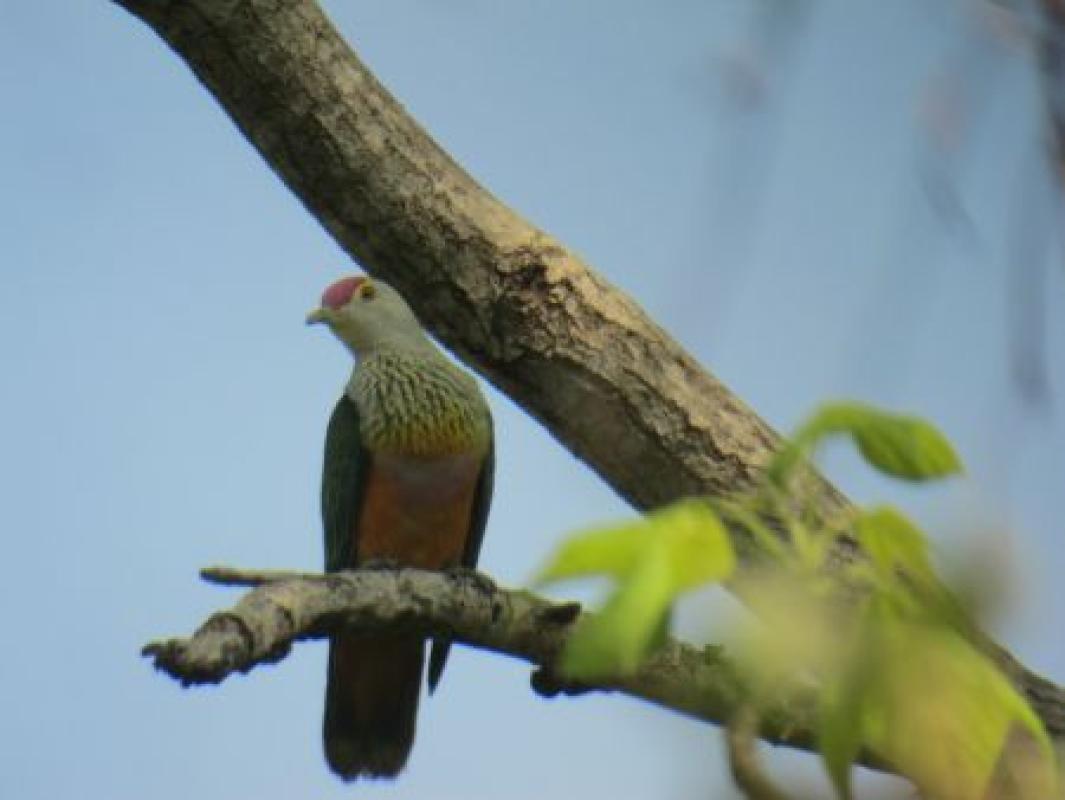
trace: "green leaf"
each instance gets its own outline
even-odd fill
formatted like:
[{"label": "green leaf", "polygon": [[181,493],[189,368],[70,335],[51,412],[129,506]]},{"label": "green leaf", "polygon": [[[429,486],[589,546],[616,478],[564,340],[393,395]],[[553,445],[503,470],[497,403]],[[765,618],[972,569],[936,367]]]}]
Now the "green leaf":
[{"label": "green leaf", "polygon": [[862,743],[862,699],[859,681],[843,681],[822,691],[818,746],[827,771],[838,794],[844,800],[852,798],[850,784],[851,767],[861,749]]},{"label": "green leaf", "polygon": [[[944,627],[895,623],[883,627],[872,683],[864,704],[863,727],[870,745],[915,782],[924,795],[938,797],[982,797],[1001,757],[1010,732],[1022,729],[1034,743],[1037,756],[1029,770],[1035,769],[1034,782],[1045,788],[1057,782],[1051,742],[1036,715],[999,670],[962,637]],[[1031,794],[1032,800],[1052,794]]]},{"label": "green leaf", "polygon": [[851,767],[866,741],[865,721],[870,690],[878,669],[878,642],[884,617],[884,605],[869,601],[857,614],[859,623],[851,636],[841,643],[845,649],[828,673],[820,698],[819,748],[828,773],[840,797],[844,800],[851,800],[852,795],[850,783]]},{"label": "green leaf", "polygon": [[533,581],[535,586],[570,578],[603,575],[619,578],[625,577],[639,561],[641,554],[648,544],[648,526],[645,520],[592,530],[572,536],[561,545]]},{"label": "green leaf", "polygon": [[735,570],[736,558],[727,530],[707,504],[695,500],[676,503],[639,521],[585,532],[564,543],[537,577],[540,584],[578,576],[601,575],[615,579],[616,589],[601,612],[581,623],[573,633],[563,655],[562,668],[570,677],[588,679],[594,676],[624,674],[633,671],[655,642],[661,641],[671,603],[677,594],[708,582],[723,580]]},{"label": "green leaf", "polygon": [[907,480],[922,481],[943,477],[962,472],[962,466],[949,441],[932,425],[916,417],[892,414],[860,403],[839,403],[824,406],[810,418],[782,448],[768,467],[767,474],[774,483],[782,486],[803,458],[807,456],[828,436],[844,434],[852,437],[861,454],[867,462],[884,473]]},{"label": "green leaf", "polygon": [[562,655],[561,670],[566,677],[575,680],[592,681],[606,677],[629,674],[635,670],[651,647],[674,594],[670,572],[669,556],[664,542],[658,539],[645,549],[639,563],[599,613],[588,617],[579,624],[570,637]]},{"label": "green leaf", "polygon": [[962,472],[961,463],[949,442],[938,430],[928,423],[917,418],[891,415],[871,409],[863,409],[862,420],[851,431],[860,452],[867,462],[881,471],[898,478],[916,481],[923,481],[947,476]]},{"label": "green leaf", "polygon": [[624,580],[645,557],[649,547],[661,544],[665,549],[671,586],[677,591],[683,591],[708,582],[727,578],[735,568],[736,558],[727,530],[713,511],[702,501],[690,500],[679,502],[652,513],[640,520],[591,530],[574,536],[562,544],[533,582],[538,585],[569,578],[601,575]]},{"label": "green leaf", "polygon": [[998,668],[963,637],[944,625],[915,623],[899,613],[891,603],[873,603],[863,617],[858,639],[852,642],[851,655],[826,677],[820,700],[819,745],[826,768],[841,797],[850,798],[850,766],[864,745],[913,781],[922,796],[948,798],[987,797],[991,778],[1006,769],[1020,789],[1009,797],[1032,800],[1055,797],[1058,779],[1052,745],[1039,719]]},{"label": "green leaf", "polygon": [[706,503],[695,499],[676,503],[650,515],[647,521],[647,534],[652,537],[660,537],[664,543],[668,557],[671,588],[678,593],[711,582],[720,581],[730,576],[736,565],[736,557],[728,532],[718,517]]},{"label": "green leaf", "polygon": [[929,558],[926,536],[902,514],[891,507],[884,506],[861,512],[856,523],[856,535],[864,551],[884,577],[893,577],[899,568],[913,576],[930,577],[933,571]]}]

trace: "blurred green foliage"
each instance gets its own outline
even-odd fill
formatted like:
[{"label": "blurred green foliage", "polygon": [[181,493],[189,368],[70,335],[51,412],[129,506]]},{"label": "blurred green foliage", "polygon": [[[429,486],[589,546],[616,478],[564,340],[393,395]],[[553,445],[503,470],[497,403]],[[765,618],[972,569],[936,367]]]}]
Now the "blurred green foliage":
[{"label": "blurred green foliage", "polygon": [[[614,587],[600,613],[583,617],[569,640],[559,668],[569,679],[589,681],[633,673],[667,628],[671,606],[681,593],[703,585],[729,580],[755,612],[755,619],[741,631],[750,704],[754,709],[793,686],[815,680],[820,694],[819,748],[839,798],[851,798],[850,767],[861,752],[871,753],[912,780],[923,795],[948,800],[997,797],[989,788],[1024,754],[1023,780],[1011,783],[1010,797],[1046,799],[1057,795],[1057,776],[1050,742],[1039,719],[996,666],[971,640],[976,629],[964,607],[935,574],[925,533],[896,508],[853,509],[844,519],[824,519],[800,487],[805,463],[829,437],[849,437],[868,464],[888,476],[915,482],[935,480],[960,473],[963,466],[948,441],[929,423],[850,402],[823,406],[785,443],[755,488],[735,496],[682,501],[637,521],[594,529],[575,535],[560,547],[537,577],[538,584],[585,576],[606,576]],[[866,557],[829,570],[827,560],[840,536],[858,543]],[[755,548],[755,568],[736,571],[736,536]]]},{"label": "blurred green foliage", "polygon": [[617,587],[599,614],[582,619],[563,656],[562,671],[571,678],[585,680],[634,671],[653,644],[657,633],[662,632],[667,612],[678,595],[693,588],[726,579],[734,570],[736,561],[730,538],[723,524],[705,503],[687,500],[651,514],[642,520],[575,535],[563,544],[536,580],[542,584],[567,578],[604,575],[614,579]]}]

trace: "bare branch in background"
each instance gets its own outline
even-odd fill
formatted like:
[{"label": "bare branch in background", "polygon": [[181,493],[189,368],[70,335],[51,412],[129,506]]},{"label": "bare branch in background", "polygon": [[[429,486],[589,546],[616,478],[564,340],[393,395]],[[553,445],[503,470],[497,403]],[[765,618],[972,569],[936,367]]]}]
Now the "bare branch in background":
[{"label": "bare branch in background", "polygon": [[1065,0],[1041,0],[1043,15],[1043,28],[1038,43],[1038,53],[1042,74],[1045,100],[1059,182],[1065,183]]},{"label": "bare branch in background", "polygon": [[1031,408],[1043,407],[1052,400],[1046,348],[1047,344],[1046,293],[1054,217],[1059,208],[1057,186],[1047,177],[1044,158],[1033,158],[1020,166],[1016,201],[1009,210],[1007,248],[1009,269],[1006,290],[1010,377],[1020,399]]},{"label": "bare branch in background", "polygon": [[741,41],[716,57],[714,67],[721,88],[720,101],[713,105],[722,133],[713,150],[708,185],[713,188],[708,216],[716,235],[705,246],[719,259],[712,270],[698,269],[685,277],[691,288],[689,296],[699,298],[699,311],[712,341],[713,325],[723,317],[729,301],[742,284],[752,245],[756,241],[765,196],[772,178],[779,141],[781,108],[802,53],[803,35],[812,12],[810,0],[752,0],[748,5],[748,19]]}]

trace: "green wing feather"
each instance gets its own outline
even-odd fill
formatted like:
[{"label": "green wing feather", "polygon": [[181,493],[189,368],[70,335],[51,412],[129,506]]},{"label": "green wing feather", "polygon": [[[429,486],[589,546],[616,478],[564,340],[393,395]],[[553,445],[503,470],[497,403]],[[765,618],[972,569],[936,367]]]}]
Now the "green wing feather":
[{"label": "green wing feather", "polygon": [[321,506],[324,533],[325,571],[330,572],[355,567],[357,555],[353,538],[357,516],[361,508],[366,479],[369,473],[371,455],[362,444],[358,411],[354,403],[346,395],[342,395],[335,407],[329,421],[326,438],[321,491]]},{"label": "green wing feather", "polygon": [[[475,568],[478,560],[493,494],[495,462],[494,433],[492,433],[489,448],[479,475],[471,512],[470,528],[467,537],[461,563],[463,567]],[[427,679],[429,692],[433,692],[441,679],[451,645],[451,639],[435,639],[432,646]]]},{"label": "green wing feather", "polygon": [[495,456],[493,436],[479,476],[471,513],[471,521],[461,564],[466,567],[473,568],[477,565],[491,503],[494,484]]},{"label": "green wing feather", "polygon": [[[408,639],[340,635],[331,638],[322,731],[326,758],[331,768],[344,780],[353,780],[360,776],[393,777],[401,771],[413,743],[423,658],[423,643],[416,637]],[[362,445],[358,409],[347,396],[340,397],[327,427],[321,499],[325,538],[325,570],[336,571],[357,565],[356,528],[372,463],[371,453]]]}]

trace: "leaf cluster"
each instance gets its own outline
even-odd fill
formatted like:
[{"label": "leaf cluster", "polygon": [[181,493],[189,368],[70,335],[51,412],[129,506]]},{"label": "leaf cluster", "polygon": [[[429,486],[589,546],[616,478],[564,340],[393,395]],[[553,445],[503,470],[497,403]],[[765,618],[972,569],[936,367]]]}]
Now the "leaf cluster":
[{"label": "leaf cluster", "polygon": [[[961,463],[948,441],[929,423],[851,402],[823,406],[785,443],[753,490],[732,497],[689,499],[637,520],[576,533],[557,550],[536,579],[541,584],[577,577],[606,576],[614,586],[601,611],[578,624],[563,653],[558,669],[569,679],[588,682],[633,672],[667,631],[672,605],[682,593],[709,584],[729,582],[757,613],[741,634],[747,659],[748,706],[756,709],[800,682],[815,682],[820,698],[819,750],[839,798],[852,798],[851,766],[861,752],[871,753],[911,779],[924,796],[952,800],[995,797],[1048,798],[1057,795],[1057,779],[1050,742],[1038,718],[1005,677],[973,642],[974,627],[964,607],[936,576],[925,533],[897,509],[886,506],[855,510],[842,519],[826,519],[803,494],[805,464],[832,437],[848,437],[868,464],[888,477],[924,483],[961,473]],[[842,569],[828,569],[828,558],[840,536],[857,542],[866,557]],[[737,537],[754,544],[759,568],[737,572]],[[1010,774],[1009,795],[994,792]]]}]

